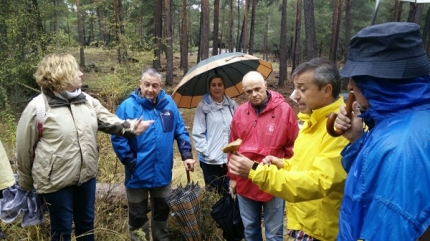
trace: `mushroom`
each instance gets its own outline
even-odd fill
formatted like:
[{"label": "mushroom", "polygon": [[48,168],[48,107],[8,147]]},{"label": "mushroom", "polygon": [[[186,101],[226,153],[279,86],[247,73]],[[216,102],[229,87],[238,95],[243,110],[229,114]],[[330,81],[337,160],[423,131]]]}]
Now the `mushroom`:
[{"label": "mushroom", "polygon": [[222,151],[225,153],[229,153],[236,154],[238,149],[240,146],[242,142],[242,141],[239,137],[238,139],[234,141],[229,143],[229,144],[224,147],[223,147]]}]

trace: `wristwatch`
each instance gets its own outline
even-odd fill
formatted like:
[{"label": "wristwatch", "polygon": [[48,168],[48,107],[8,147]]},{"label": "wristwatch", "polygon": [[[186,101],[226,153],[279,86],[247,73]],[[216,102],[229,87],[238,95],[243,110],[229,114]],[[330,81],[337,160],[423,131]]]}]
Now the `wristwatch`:
[{"label": "wristwatch", "polygon": [[259,164],[258,162],[254,162],[252,166],[252,169],[255,170],[256,170]]}]

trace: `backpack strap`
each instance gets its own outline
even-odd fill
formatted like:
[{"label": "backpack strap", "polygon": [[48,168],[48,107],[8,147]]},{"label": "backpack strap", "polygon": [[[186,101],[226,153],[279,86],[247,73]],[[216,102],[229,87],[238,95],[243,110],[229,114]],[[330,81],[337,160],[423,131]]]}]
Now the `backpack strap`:
[{"label": "backpack strap", "polygon": [[33,148],[33,154],[31,158],[32,163],[33,162],[35,157],[35,152],[38,142],[39,142],[43,132],[43,127],[45,116],[46,111],[45,106],[45,99],[43,95],[44,94],[40,94],[34,98],[33,99],[34,103],[35,101],[36,109],[36,117],[37,123],[38,137],[36,142],[34,143]]}]

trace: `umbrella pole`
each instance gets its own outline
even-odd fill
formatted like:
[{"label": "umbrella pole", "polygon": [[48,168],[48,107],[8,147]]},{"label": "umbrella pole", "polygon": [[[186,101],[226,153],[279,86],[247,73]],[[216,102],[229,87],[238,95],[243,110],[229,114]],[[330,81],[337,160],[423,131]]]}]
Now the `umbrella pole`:
[{"label": "umbrella pole", "polygon": [[190,175],[189,170],[186,170],[187,180],[187,184],[191,183],[190,182]]}]

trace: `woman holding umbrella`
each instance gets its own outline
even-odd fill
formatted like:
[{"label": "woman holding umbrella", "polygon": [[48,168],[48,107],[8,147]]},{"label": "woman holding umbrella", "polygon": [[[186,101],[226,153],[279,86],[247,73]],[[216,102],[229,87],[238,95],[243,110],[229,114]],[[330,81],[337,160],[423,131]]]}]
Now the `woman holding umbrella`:
[{"label": "woman holding umbrella", "polygon": [[213,191],[220,193],[228,193],[228,185],[229,181],[227,175],[227,154],[222,152],[222,147],[228,144],[230,132],[230,126],[234,111],[238,107],[237,103],[225,94],[225,86],[224,77],[218,74],[214,74],[209,79],[209,93],[206,93],[203,98],[198,104],[195,115],[192,133],[196,149],[199,153],[199,159],[205,182],[206,190]]}]

